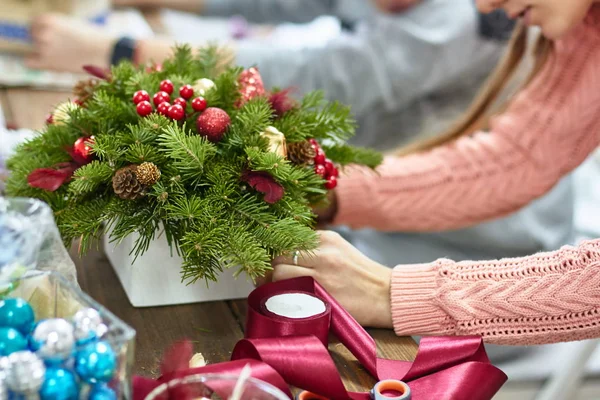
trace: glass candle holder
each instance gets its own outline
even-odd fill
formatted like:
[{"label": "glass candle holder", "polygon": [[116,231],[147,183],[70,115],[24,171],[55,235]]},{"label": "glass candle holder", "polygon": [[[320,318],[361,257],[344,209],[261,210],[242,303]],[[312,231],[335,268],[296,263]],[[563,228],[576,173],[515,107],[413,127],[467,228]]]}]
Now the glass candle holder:
[{"label": "glass candle holder", "polygon": [[[148,395],[145,400],[172,400],[176,399],[195,400],[213,400],[211,399],[227,400],[232,393],[239,377],[232,375],[210,374],[199,374],[176,379],[170,381],[159,386]],[[252,378],[248,378],[243,384],[239,400],[290,400],[288,396],[275,387],[265,382]],[[223,394],[221,398],[216,392]]]}]

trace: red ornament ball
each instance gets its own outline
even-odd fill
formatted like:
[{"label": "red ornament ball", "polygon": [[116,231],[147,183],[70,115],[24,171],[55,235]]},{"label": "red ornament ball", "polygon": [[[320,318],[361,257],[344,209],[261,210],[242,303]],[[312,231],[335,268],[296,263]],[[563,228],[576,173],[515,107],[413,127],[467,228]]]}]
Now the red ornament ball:
[{"label": "red ornament ball", "polygon": [[193,97],[194,93],[194,90],[192,86],[188,84],[181,87],[179,92],[180,96],[187,100]]},{"label": "red ornament ball", "polygon": [[171,105],[170,103],[165,101],[165,102],[160,103],[157,108],[158,113],[165,116],[169,116],[168,111]]},{"label": "red ornament ball", "polygon": [[150,97],[148,93],[144,90],[140,90],[136,92],[135,92],[133,96],[133,103],[137,105],[138,104],[143,101],[150,101]]},{"label": "red ornament ball", "polygon": [[337,168],[334,166],[333,170],[328,174],[328,176],[332,176],[337,178],[339,176],[339,172]]},{"label": "red ornament ball", "polygon": [[163,80],[160,84],[159,89],[160,87],[160,91],[163,91],[169,94],[169,95],[173,93],[174,89],[174,85],[173,84],[170,80],[166,79],[168,80]]},{"label": "red ornament ball", "polygon": [[52,125],[53,121],[54,118],[52,113],[51,113],[47,115],[46,120],[46,124],[50,125],[51,123]]},{"label": "red ornament ball", "polygon": [[316,164],[324,165],[326,157],[325,158],[325,153],[319,148],[315,157],[314,158],[315,165]]},{"label": "red ornament ball", "polygon": [[177,104],[179,105],[185,110],[187,106],[187,102],[184,98],[180,97],[179,97],[174,100],[173,99],[173,104]]},{"label": "red ornament ball", "polygon": [[185,117],[185,113],[184,109],[181,105],[177,104],[174,104],[168,108],[168,116],[172,119],[177,120],[177,121],[182,119]]},{"label": "red ornament ball", "polygon": [[309,139],[309,141],[312,145],[317,146],[318,146],[318,142],[313,138]]},{"label": "red ornament ball", "polygon": [[326,169],[327,176],[330,176],[335,168],[335,167],[332,161],[328,159],[326,159],[324,163],[324,165]]},{"label": "red ornament ball", "polygon": [[230,116],[223,109],[212,107],[207,109],[197,117],[197,128],[200,135],[205,137],[210,141],[215,143],[221,140],[231,123]]},{"label": "red ornament ball", "polygon": [[334,189],[337,185],[337,178],[334,176],[330,176],[325,183],[325,188],[329,190],[330,190]]},{"label": "red ornament ball", "polygon": [[192,107],[195,111],[200,112],[206,110],[207,106],[207,101],[202,97],[196,97],[192,102]]},{"label": "red ornament ball", "polygon": [[321,164],[316,164],[314,170],[315,168],[315,173],[325,178],[326,174],[326,168],[325,166]]},{"label": "red ornament ball", "polygon": [[138,103],[136,107],[136,112],[137,110],[138,115],[144,117],[152,113],[153,109],[151,103],[148,101],[143,101],[139,103]]},{"label": "red ornament ball", "polygon": [[88,137],[82,137],[76,140],[73,146],[72,156],[75,161],[80,164],[86,164],[92,161],[93,157],[90,145],[94,143],[94,136]]},{"label": "red ornament ball", "polygon": [[169,102],[170,100],[170,95],[166,92],[162,91],[158,91],[153,97],[153,101],[155,106],[158,106],[160,103],[165,102]]}]

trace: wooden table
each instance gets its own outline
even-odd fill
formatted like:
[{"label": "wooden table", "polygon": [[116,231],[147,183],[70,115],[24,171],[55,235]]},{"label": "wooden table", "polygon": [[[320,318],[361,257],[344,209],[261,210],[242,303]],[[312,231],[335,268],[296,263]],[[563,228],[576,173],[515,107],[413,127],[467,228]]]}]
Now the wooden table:
[{"label": "wooden table", "polygon": [[[82,289],[137,330],[135,374],[157,377],[159,363],[166,347],[178,340],[189,339],[194,341],[196,351],[203,354],[209,364],[229,360],[233,348],[237,341],[242,338],[246,311],[245,301],[224,301],[189,305],[147,308],[135,308],[131,306],[119,281],[102,250],[98,249],[89,252],[83,259],[74,256],[78,269],[78,276]],[[0,99],[7,121],[21,128],[42,129],[46,114],[51,110],[53,105],[65,100],[71,95],[67,92],[57,92],[39,91],[24,89],[0,89]],[[375,382],[365,371],[351,354],[340,343],[332,343],[329,348],[348,389],[362,391],[370,389]],[[379,354],[384,357],[402,360],[413,360],[418,346],[411,338],[397,338],[392,331],[372,330],[371,334],[377,341]]]}]

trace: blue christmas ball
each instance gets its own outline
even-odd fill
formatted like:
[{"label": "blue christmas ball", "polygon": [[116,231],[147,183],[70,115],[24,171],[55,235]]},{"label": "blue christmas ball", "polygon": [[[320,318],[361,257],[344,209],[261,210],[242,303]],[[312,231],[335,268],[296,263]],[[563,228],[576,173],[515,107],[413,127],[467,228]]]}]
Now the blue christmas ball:
[{"label": "blue christmas ball", "polygon": [[25,300],[18,298],[8,298],[0,301],[0,327],[8,327],[18,329],[23,335],[27,335],[31,332],[34,322],[34,312],[31,306]]},{"label": "blue christmas ball", "polygon": [[108,382],[112,379],[116,369],[117,359],[115,353],[108,343],[103,341],[98,341],[87,345],[78,350],[75,356],[75,369],[80,378],[84,381],[89,383]]},{"label": "blue christmas ball", "polygon": [[89,395],[88,400],[117,400],[117,396],[115,391],[105,385],[96,385],[91,391]]},{"label": "blue christmas ball", "polygon": [[71,371],[61,368],[51,367],[46,369],[45,380],[40,390],[39,394],[41,400],[77,400],[79,396],[79,389],[75,375]]},{"label": "blue christmas ball", "polygon": [[28,342],[26,338],[17,330],[13,328],[0,328],[0,356],[7,356],[13,353],[27,349]]}]

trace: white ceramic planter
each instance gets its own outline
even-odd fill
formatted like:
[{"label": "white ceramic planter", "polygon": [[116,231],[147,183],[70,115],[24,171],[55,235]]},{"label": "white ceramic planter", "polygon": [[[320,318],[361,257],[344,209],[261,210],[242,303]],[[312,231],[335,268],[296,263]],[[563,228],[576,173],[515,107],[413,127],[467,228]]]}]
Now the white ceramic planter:
[{"label": "white ceramic planter", "polygon": [[241,275],[237,278],[232,277],[235,270],[227,270],[218,278],[218,282],[212,282],[207,286],[203,280],[190,285],[181,282],[180,270],[182,263],[182,259],[176,255],[171,256],[170,250],[166,240],[162,237],[153,242],[146,253],[134,260],[135,256],[130,254],[136,239],[135,235],[130,235],[118,245],[109,242],[108,235],[104,235],[104,246],[106,254],[119,278],[131,304],[135,307],[150,307],[245,298],[254,288],[253,284],[245,275]]}]

